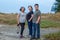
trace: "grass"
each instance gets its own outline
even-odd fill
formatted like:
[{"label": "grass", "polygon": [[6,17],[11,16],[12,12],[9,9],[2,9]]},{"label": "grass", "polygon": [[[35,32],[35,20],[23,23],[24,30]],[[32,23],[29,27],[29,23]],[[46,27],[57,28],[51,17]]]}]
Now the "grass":
[{"label": "grass", "polygon": [[[45,28],[52,27],[60,27],[60,17],[59,13],[55,14],[42,14],[41,17],[41,28]],[[0,13],[0,24],[5,24],[12,25],[17,24],[17,21],[16,18],[17,20],[16,16],[18,15],[14,14],[8,14]],[[27,26],[27,21],[26,24]]]},{"label": "grass", "polygon": [[52,27],[59,27],[60,29],[60,13],[55,13],[57,14],[42,14],[41,17],[41,28],[45,28]]},{"label": "grass", "polygon": [[0,14],[0,24],[7,24],[12,25],[17,23],[16,18],[17,20],[16,15],[17,14]]},{"label": "grass", "polygon": [[46,20],[42,20],[41,23],[41,28],[45,28],[52,27],[60,27],[60,23],[54,21]]},{"label": "grass", "polygon": [[55,21],[60,21],[60,13],[56,13],[58,14],[54,14],[48,17],[50,18],[47,19]]},{"label": "grass", "polygon": [[12,25],[17,23],[17,21],[12,19],[12,20],[7,19],[9,20],[5,19],[0,19],[1,23],[0,21],[0,24],[7,24]]},{"label": "grass", "polygon": [[49,34],[44,36],[46,40],[60,40],[60,32],[56,33]]}]

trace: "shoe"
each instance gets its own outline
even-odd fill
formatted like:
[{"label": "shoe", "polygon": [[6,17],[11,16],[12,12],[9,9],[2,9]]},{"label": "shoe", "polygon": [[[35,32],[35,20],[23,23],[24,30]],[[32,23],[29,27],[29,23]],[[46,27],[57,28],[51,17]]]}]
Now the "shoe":
[{"label": "shoe", "polygon": [[29,39],[32,40],[36,39],[37,38],[33,37],[31,38]]},{"label": "shoe", "polygon": [[36,40],[40,40],[40,38],[36,38]]},{"label": "shoe", "polygon": [[26,38],[24,36],[20,36],[20,38]]}]

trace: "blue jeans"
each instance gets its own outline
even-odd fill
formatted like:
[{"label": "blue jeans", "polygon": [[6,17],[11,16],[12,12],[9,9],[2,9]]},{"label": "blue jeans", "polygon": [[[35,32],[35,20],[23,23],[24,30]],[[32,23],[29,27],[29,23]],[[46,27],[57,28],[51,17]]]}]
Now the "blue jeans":
[{"label": "blue jeans", "polygon": [[29,22],[28,20],[28,23],[29,35],[33,36],[32,35],[32,21]]},{"label": "blue jeans", "polygon": [[40,38],[40,25],[39,24],[33,23],[32,30],[32,37],[35,38]]}]

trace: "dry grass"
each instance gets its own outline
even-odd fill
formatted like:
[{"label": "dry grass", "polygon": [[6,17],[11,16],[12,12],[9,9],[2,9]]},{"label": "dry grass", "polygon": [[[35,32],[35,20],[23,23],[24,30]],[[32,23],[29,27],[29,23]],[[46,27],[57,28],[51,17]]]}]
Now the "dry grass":
[{"label": "dry grass", "polygon": [[[43,23],[41,25],[44,27],[45,26],[47,27],[47,24],[49,24],[48,26],[50,25],[50,26],[53,26],[51,23],[56,24],[52,22],[53,20],[54,22],[59,21],[60,22],[60,13],[56,13],[56,14],[43,14],[41,15],[41,20],[42,20],[41,22]],[[13,24],[16,24],[17,22],[16,20],[18,19],[16,17],[17,15],[16,14],[0,14],[0,24],[12,24],[13,25]],[[50,24],[49,23],[50,23]],[[57,23],[56,23],[57,24]],[[60,23],[59,24],[60,24]],[[51,24],[51,25],[50,24]]]},{"label": "dry grass", "polygon": [[0,14],[0,24],[15,24],[16,22],[16,15],[14,14]]},{"label": "dry grass", "polygon": [[49,19],[56,21],[60,21],[60,13],[56,13],[58,14],[54,14],[49,17]]},{"label": "dry grass", "polygon": [[55,13],[57,14],[42,14],[42,17],[41,15],[42,20],[45,19],[55,21],[60,21],[60,13]]},{"label": "dry grass", "polygon": [[55,13],[57,14],[42,14],[41,17],[41,27],[43,28],[54,27],[59,27],[60,29],[60,13]]}]

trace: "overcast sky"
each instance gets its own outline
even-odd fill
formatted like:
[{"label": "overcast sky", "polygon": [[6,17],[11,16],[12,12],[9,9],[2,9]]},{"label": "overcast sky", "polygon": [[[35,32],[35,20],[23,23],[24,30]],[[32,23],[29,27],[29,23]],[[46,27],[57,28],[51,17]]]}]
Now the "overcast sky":
[{"label": "overcast sky", "polygon": [[34,4],[37,4],[35,3],[39,4],[40,8],[38,8],[42,11],[40,12],[46,12],[44,13],[48,12],[51,12],[51,8],[55,1],[56,0],[0,0],[0,12],[19,12],[19,8],[22,6],[24,6],[26,8],[26,12],[29,10],[27,9],[28,5],[32,5],[34,9]]}]

